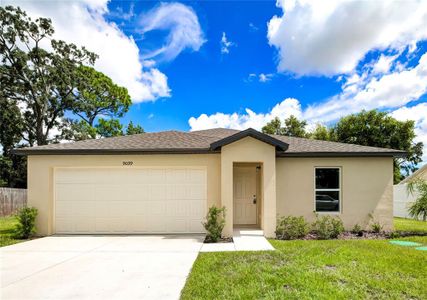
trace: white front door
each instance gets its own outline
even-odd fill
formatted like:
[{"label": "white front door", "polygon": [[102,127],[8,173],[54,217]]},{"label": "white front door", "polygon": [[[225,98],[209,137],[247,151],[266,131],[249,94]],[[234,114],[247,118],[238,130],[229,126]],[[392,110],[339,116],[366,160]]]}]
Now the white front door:
[{"label": "white front door", "polygon": [[234,167],[234,178],[233,182],[234,200],[233,210],[234,224],[256,224],[257,207],[256,200],[256,166],[251,166],[249,167]]}]

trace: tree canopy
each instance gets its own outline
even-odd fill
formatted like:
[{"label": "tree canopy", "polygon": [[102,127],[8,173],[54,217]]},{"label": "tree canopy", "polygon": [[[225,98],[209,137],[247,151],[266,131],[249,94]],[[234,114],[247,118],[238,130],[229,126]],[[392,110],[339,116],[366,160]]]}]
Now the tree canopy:
[{"label": "tree canopy", "polygon": [[[12,185],[14,171],[23,169],[16,164],[23,164],[23,159],[13,156],[10,150],[21,145],[42,145],[63,140],[79,140],[119,135],[123,135],[123,126],[119,120],[128,111],[131,101],[127,89],[116,84],[107,76],[93,68],[97,55],[82,47],[53,38],[54,30],[51,20],[47,18],[31,19],[20,7],[7,6],[0,8],[0,138],[3,153],[0,161],[2,169],[0,180],[5,184]],[[131,128],[128,132],[144,131],[139,125]]]},{"label": "tree canopy", "polygon": [[269,134],[276,134],[289,136],[304,137],[321,140],[331,141],[377,147],[389,148],[406,151],[409,154],[404,158],[395,159],[394,164],[394,182],[396,183],[417,169],[417,165],[421,162],[422,156],[423,142],[414,142],[415,136],[415,125],[413,121],[400,121],[392,117],[386,112],[375,110],[365,111],[363,110],[359,113],[353,114],[343,117],[334,125],[330,127],[321,124],[317,124],[315,128],[310,132],[306,130],[307,122],[304,120],[298,120],[295,116],[291,116],[282,123],[280,119],[276,117],[262,128],[263,132]]},{"label": "tree canopy", "polygon": [[283,125],[281,120],[277,117],[272,120],[265,125],[262,129],[263,133],[289,136],[300,137],[306,137],[307,133],[305,128],[307,125],[307,121],[297,119],[293,114],[290,117],[284,120]]}]

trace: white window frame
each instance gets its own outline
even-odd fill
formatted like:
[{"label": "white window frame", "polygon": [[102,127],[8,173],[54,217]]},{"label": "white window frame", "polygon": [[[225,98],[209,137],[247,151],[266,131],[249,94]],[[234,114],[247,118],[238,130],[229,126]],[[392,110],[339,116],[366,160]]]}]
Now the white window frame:
[{"label": "white window frame", "polygon": [[[316,166],[318,167],[314,167],[314,196],[313,194],[314,200],[314,212],[318,214],[341,214],[342,210],[342,182],[341,178],[342,174],[342,167],[336,166]],[[339,210],[337,211],[317,211],[316,208],[316,192],[318,191],[338,191],[339,195]],[[339,187],[338,189],[317,189],[316,186],[316,170],[318,169],[338,169],[339,175],[338,173]]]}]

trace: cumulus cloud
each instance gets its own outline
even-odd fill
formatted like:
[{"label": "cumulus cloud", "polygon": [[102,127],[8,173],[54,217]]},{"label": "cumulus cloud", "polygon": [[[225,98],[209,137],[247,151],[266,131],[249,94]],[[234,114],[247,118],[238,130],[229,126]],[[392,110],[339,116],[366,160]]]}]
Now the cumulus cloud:
[{"label": "cumulus cloud", "polygon": [[397,108],[419,99],[424,94],[427,92],[427,52],[421,56],[418,63],[415,67],[399,70],[380,76],[372,76],[371,71],[366,71],[360,75],[356,74],[349,76],[343,85],[341,93],[322,103],[310,106],[304,111],[304,118],[326,122],[335,120],[347,114],[357,112],[362,109],[387,108]]},{"label": "cumulus cloud", "polygon": [[[427,38],[427,2],[420,0],[406,0],[403,5],[401,1],[350,1],[334,0],[328,1],[306,0],[278,0],[276,4],[284,13],[280,16],[273,16],[268,23],[268,32],[267,36],[270,44],[278,50],[278,70],[282,72],[290,72],[299,75],[332,75],[352,72],[368,52],[374,49],[383,50],[388,49],[400,51],[405,48],[415,51],[417,42]],[[383,61],[383,68],[387,67],[387,62]]]},{"label": "cumulus cloud", "polygon": [[415,121],[415,132],[417,136],[416,139],[417,142],[423,142],[424,146],[423,153],[423,161],[426,162],[427,160],[427,103],[420,103],[416,105],[411,107],[402,107],[392,112],[391,115],[395,118],[402,121],[411,120]]},{"label": "cumulus cloud", "polygon": [[144,57],[152,59],[154,58],[169,61],[175,59],[184,49],[189,49],[193,51],[198,51],[205,41],[202,30],[199,23],[197,15],[192,8],[180,3],[161,3],[161,4],[141,16],[140,25],[141,26],[140,30],[143,35],[154,30],[159,30],[168,31],[165,44],[163,46],[156,50],[144,55]]},{"label": "cumulus cloud", "polygon": [[[368,66],[362,74],[353,73],[341,79],[342,85],[342,92],[324,101],[302,109],[298,100],[293,98],[286,99],[279,103],[270,111],[266,113],[257,113],[248,108],[242,113],[233,113],[227,114],[219,112],[211,115],[202,114],[198,117],[190,117],[189,124],[192,130],[220,127],[242,129],[250,127],[259,129],[276,116],[283,120],[292,114],[308,121],[310,127],[317,123],[330,123],[346,115],[359,112],[363,109],[384,109],[392,112],[392,116],[400,120],[416,120],[416,127],[417,141],[422,141],[425,146],[425,156],[423,160],[427,160],[427,103],[421,103],[411,107],[411,102],[419,100],[421,96],[427,93],[427,52],[420,57],[418,64],[411,68],[397,67],[397,63],[385,63],[381,62],[384,58],[379,58],[377,62]],[[254,79],[259,77],[253,73],[248,77]],[[378,64],[383,64],[382,70],[378,72]],[[394,61],[395,60],[386,56],[386,60]]]},{"label": "cumulus cloud", "polygon": [[226,128],[240,129],[253,128],[259,130],[268,122],[277,116],[281,119],[288,118],[291,114],[301,119],[301,106],[298,100],[293,98],[287,98],[273,107],[268,113],[256,113],[248,108],[245,109],[245,113],[240,114],[238,113],[234,113],[228,114],[219,112],[211,115],[202,114],[198,117],[191,117],[189,120],[189,124],[192,130],[200,130],[219,127]]},{"label": "cumulus cloud", "polygon": [[[83,1],[15,1],[11,2],[3,1],[1,5],[18,5],[32,17],[44,17],[51,18],[55,29],[55,38],[74,43],[98,54],[99,58],[94,66],[110,77],[118,84],[126,87],[134,102],[153,101],[161,97],[170,97],[170,89],[167,82],[167,76],[155,67],[155,61],[141,59],[141,53],[132,36],[126,36],[114,22],[106,21],[106,16],[109,12],[107,6],[108,0]],[[194,16],[190,14],[183,15],[183,5],[168,4],[158,7],[157,18],[153,21],[153,14],[149,15],[153,30],[160,27],[161,22],[168,25],[164,28],[170,30],[169,41],[162,49],[165,53],[173,56],[177,56],[177,51],[183,44],[180,35],[185,34],[189,31],[180,32],[178,23],[182,21],[183,27],[190,26],[194,21]],[[177,8],[177,13],[180,17],[170,13],[171,8]]]},{"label": "cumulus cloud", "polygon": [[223,32],[222,35],[220,42],[221,50],[221,54],[229,54],[230,50],[231,47],[236,46],[236,44],[230,41],[227,37],[225,32]]}]

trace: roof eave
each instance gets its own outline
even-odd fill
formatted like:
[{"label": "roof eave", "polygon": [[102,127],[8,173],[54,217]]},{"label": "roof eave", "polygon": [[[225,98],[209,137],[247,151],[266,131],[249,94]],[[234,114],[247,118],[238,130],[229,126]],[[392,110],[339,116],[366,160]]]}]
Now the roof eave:
[{"label": "roof eave", "polygon": [[406,157],[407,153],[405,152],[393,152],[388,152],[277,152],[276,156],[281,157],[388,157],[401,158]]},{"label": "roof eave", "polygon": [[14,149],[13,152],[14,154],[23,156],[36,155],[119,155],[121,154],[126,155],[149,154],[201,154],[220,153],[220,151],[213,151],[207,148],[191,148],[157,149],[38,149],[26,149]]}]

